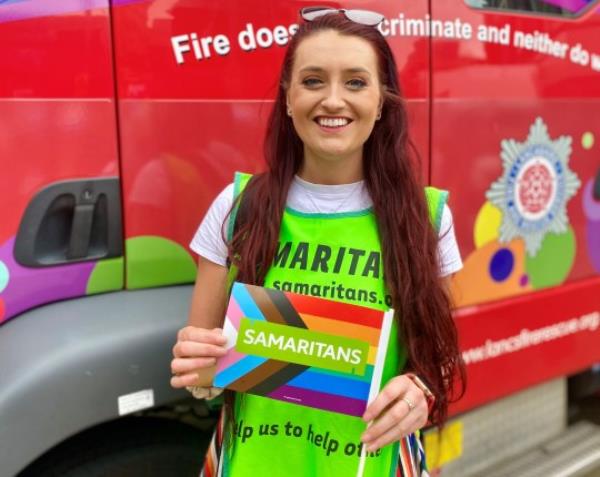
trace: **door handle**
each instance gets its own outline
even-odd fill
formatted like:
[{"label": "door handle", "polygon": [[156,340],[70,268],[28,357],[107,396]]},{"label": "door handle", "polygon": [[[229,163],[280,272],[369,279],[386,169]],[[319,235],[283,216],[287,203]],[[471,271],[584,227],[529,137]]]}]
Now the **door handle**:
[{"label": "door handle", "polygon": [[30,202],[22,218],[15,242],[14,255],[17,262],[27,267],[41,267],[121,256],[123,251],[120,187],[118,178],[101,178],[64,181],[52,184],[41,190]]},{"label": "door handle", "polygon": [[95,205],[93,204],[80,204],[75,206],[68,249],[66,255],[67,259],[78,259],[83,258],[88,255]]}]

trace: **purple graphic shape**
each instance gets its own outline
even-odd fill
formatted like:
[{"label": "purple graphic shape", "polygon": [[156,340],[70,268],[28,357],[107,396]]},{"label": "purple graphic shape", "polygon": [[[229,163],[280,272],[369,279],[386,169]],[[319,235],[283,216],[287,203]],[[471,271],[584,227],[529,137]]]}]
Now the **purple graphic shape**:
[{"label": "purple graphic shape", "polygon": [[492,257],[489,267],[489,272],[494,281],[499,282],[506,280],[511,274],[513,270],[515,261],[513,253],[508,248],[501,248]]},{"label": "purple graphic shape", "polygon": [[13,257],[14,237],[0,247],[0,258],[9,269],[10,277],[8,284],[0,296],[5,301],[5,320],[33,307],[58,300],[86,295],[87,284],[92,271],[97,262],[84,262],[75,264],[38,268],[32,268],[24,267],[17,263]]},{"label": "purple graphic shape", "polygon": [[0,22],[6,22],[33,18],[79,12],[106,7],[108,15],[109,0],[23,0],[25,1],[13,2],[6,4],[0,3]]},{"label": "purple graphic shape", "polygon": [[587,242],[587,249],[589,257],[593,267],[597,273],[600,273],[600,220],[596,221],[588,221],[586,228]]},{"label": "purple graphic shape", "polygon": [[600,201],[595,200],[593,196],[593,192],[594,178],[588,180],[586,184],[582,193],[582,198],[583,210],[585,215],[589,220],[594,221],[600,221]]},{"label": "purple graphic shape", "polygon": [[519,281],[520,286],[522,287],[526,286],[529,282],[529,278],[527,274],[522,274]]},{"label": "purple graphic shape", "polygon": [[587,7],[592,0],[542,0],[544,3],[560,7],[573,13],[577,13]]},{"label": "purple graphic shape", "polygon": [[314,391],[285,385],[268,394],[268,397],[292,403],[304,405],[324,410],[341,413],[358,417],[362,416],[366,409],[366,401]]}]

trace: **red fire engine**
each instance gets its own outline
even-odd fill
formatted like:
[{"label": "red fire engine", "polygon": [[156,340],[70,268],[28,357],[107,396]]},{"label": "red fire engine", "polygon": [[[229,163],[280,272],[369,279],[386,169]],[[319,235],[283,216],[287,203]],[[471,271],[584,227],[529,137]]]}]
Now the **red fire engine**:
[{"label": "red fire engine", "polygon": [[[187,245],[212,199],[238,171],[254,172],[261,168],[261,142],[285,45],[298,26],[298,9],[312,2],[173,0],[0,0],[0,376],[0,475],[110,475],[120,469],[130,475],[181,475],[198,467],[214,418],[207,405],[169,387],[169,361],[176,330],[184,324],[196,265]],[[470,375],[467,395],[452,408],[452,418],[439,439],[434,431],[424,437],[431,467],[442,467],[443,476],[515,475],[532,465],[544,474],[541,462],[572,475],[599,460],[600,431],[592,425],[567,426],[569,405],[600,387],[594,364],[600,360],[600,3],[596,0],[361,0],[342,5],[379,11],[387,16],[380,28],[395,52],[412,125],[412,135],[422,157],[426,181],[451,192],[451,204],[464,267],[452,281],[461,344]]]}]

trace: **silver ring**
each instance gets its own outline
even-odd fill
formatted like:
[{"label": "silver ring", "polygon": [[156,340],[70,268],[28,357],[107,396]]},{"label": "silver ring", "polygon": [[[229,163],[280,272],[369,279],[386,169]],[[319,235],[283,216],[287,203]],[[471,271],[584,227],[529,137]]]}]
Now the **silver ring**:
[{"label": "silver ring", "polygon": [[415,404],[406,397],[402,397],[401,400],[403,400],[407,405],[409,409],[409,413],[410,412],[415,408]]}]

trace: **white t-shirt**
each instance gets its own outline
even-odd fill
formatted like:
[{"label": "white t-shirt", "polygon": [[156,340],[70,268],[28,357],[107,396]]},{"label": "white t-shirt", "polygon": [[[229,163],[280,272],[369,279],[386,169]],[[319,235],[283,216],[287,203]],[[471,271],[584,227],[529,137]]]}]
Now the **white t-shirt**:
[{"label": "white t-shirt", "polygon": [[[310,183],[296,176],[291,184],[287,200],[287,206],[295,210],[305,213],[335,213],[360,211],[371,207],[373,204],[363,181],[350,184],[336,185],[324,185]],[[223,239],[222,232],[222,226],[232,205],[234,188],[233,183],[226,187],[216,198],[211,205],[190,244],[190,248],[201,256],[217,264],[225,266],[227,258],[227,246]],[[441,275],[446,276],[454,273],[462,268],[462,262],[455,236],[451,211],[446,204],[443,211],[439,236],[440,238],[438,247],[440,260]]]}]

